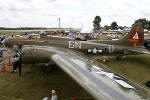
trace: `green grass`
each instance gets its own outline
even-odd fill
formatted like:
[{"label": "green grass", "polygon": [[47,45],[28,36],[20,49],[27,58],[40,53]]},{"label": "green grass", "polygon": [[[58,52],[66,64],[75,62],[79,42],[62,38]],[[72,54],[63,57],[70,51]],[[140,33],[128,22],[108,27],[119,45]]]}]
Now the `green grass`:
[{"label": "green grass", "polygon": [[4,32],[6,35],[11,35],[9,36],[14,35],[21,35],[25,34],[25,31],[21,30],[15,30],[17,31],[13,30],[0,30],[0,33],[3,33],[1,34],[0,35],[3,35]]},{"label": "green grass", "polygon": [[[103,62],[105,64],[111,69],[116,72],[123,75],[124,76],[130,79],[131,80],[135,81],[145,87],[145,82],[150,81],[150,56],[148,55],[135,55],[133,56],[128,56],[128,58],[126,58],[119,60],[120,61],[113,59],[115,58],[110,59],[110,61],[105,63]],[[92,58],[95,59],[100,62],[102,62],[102,57],[101,57],[96,56]]]},{"label": "green grass", "polygon": [[26,33],[17,32],[11,33],[8,32],[8,33],[5,34],[10,36],[13,35],[24,35]]},{"label": "green grass", "polygon": [[5,47],[2,45],[0,45],[0,49],[3,48]]},{"label": "green grass", "polygon": [[[40,100],[44,97],[46,96],[50,96],[50,90],[55,89],[58,95],[60,100],[72,100],[67,98],[82,97],[91,97],[87,92],[66,74],[57,67],[55,67],[55,71],[52,73],[48,73],[44,74],[41,70],[41,66],[29,65],[24,65],[22,71],[22,76],[20,77],[19,78],[18,73],[14,74],[10,74],[11,70],[12,72],[12,67],[8,67],[6,66],[8,72],[6,73],[0,73],[0,100]],[[144,83],[149,80],[150,80],[150,56],[144,55],[138,55],[134,56],[130,56],[117,62],[113,57],[109,62],[105,63],[109,68],[125,76],[130,79],[135,81],[145,86]],[[102,62],[102,57],[101,57],[96,56],[92,58],[98,61]],[[91,99],[77,99],[80,100],[93,100]]]},{"label": "green grass", "polygon": [[[14,74],[10,74],[12,67],[7,67],[7,70],[10,72],[4,73],[0,73],[0,100],[40,100],[44,97],[46,96],[50,96],[50,90],[55,89],[58,95],[59,99],[60,100],[69,98],[80,97],[91,97],[88,93],[73,80],[66,74],[62,71],[56,67],[55,70],[56,68],[55,72],[51,73],[46,73],[41,72],[41,66],[38,66],[24,65],[22,72],[23,72],[21,77],[17,75],[19,74],[18,73]],[[87,99],[80,99],[82,100],[86,100]],[[92,100],[93,99],[89,99],[87,100]]]}]

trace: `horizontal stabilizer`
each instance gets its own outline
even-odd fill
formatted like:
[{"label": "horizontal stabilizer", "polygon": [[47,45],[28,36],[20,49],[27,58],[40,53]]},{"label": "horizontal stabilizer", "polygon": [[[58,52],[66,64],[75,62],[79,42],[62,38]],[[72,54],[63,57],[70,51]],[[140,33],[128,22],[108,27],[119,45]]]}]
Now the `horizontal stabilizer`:
[{"label": "horizontal stabilizer", "polygon": [[146,54],[150,55],[150,51],[144,48],[131,48],[127,50],[130,51],[135,52],[141,54]]}]

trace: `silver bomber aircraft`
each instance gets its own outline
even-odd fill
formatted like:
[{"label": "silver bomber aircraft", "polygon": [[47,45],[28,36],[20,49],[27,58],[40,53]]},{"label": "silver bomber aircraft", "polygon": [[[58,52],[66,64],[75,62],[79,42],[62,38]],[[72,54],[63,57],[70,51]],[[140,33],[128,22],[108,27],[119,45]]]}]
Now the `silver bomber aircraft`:
[{"label": "silver bomber aircraft", "polygon": [[[59,37],[54,36],[48,37],[44,37],[40,39],[15,38],[9,38],[5,39],[2,43],[6,46],[5,47],[14,51],[20,49],[21,51],[21,59],[22,63],[26,64],[35,63],[47,63],[52,62],[56,64],[79,84],[96,99],[99,100],[149,100],[149,96],[150,91],[146,91],[133,84],[129,84],[126,79],[106,69],[103,64],[97,62],[90,59],[87,55],[87,54],[92,55],[102,55],[111,56],[109,55],[119,56],[137,54],[150,54],[150,52],[145,49],[143,45],[144,39],[144,34],[143,29],[140,23],[135,23],[137,24],[134,24],[130,33],[126,35],[123,39],[114,41],[101,41],[93,40],[85,41],[81,41],[69,38]],[[20,69],[20,74],[21,72],[21,67]]]}]

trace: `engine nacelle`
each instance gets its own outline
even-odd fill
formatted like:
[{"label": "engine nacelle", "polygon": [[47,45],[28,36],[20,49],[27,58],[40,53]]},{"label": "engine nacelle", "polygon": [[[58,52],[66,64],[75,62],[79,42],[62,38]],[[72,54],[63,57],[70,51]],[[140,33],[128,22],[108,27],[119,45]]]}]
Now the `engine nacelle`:
[{"label": "engine nacelle", "polygon": [[43,49],[39,48],[30,47],[26,47],[22,49],[22,54],[21,59],[22,57],[22,63],[27,64],[42,63],[47,63],[51,61],[49,61],[49,57],[50,53],[47,51]]}]

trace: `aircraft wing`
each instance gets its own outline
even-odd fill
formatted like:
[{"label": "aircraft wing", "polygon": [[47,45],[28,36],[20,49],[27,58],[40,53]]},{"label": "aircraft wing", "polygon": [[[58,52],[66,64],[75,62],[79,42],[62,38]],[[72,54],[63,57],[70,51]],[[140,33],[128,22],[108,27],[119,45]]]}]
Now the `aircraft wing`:
[{"label": "aircraft wing", "polygon": [[150,55],[150,51],[144,48],[130,48],[127,50],[141,54],[146,54]]},{"label": "aircraft wing", "polygon": [[[114,73],[112,73],[105,71],[101,68],[99,68],[104,66],[101,64],[96,64],[96,62],[92,61],[87,58],[85,58],[80,55],[81,56],[74,54],[75,55],[54,54],[52,57],[53,61],[64,71],[70,76],[77,82],[93,96],[98,100],[136,100],[140,100],[141,96],[140,98],[135,92],[135,88],[124,81],[119,76],[115,76]],[[122,90],[124,89],[127,89],[127,91]],[[119,77],[116,79],[115,81],[115,77]]]},{"label": "aircraft wing", "polygon": [[[143,100],[140,94],[136,89],[136,88],[130,85],[125,81],[124,82],[125,79],[105,69],[104,68],[103,64],[99,64],[99,63],[92,60],[87,57],[83,54],[79,52],[71,50],[72,49],[56,48],[40,46],[35,46],[34,49],[34,51],[40,51],[44,52],[48,55],[49,59],[56,63],[58,66],[79,84],[88,92],[95,98],[98,100]],[[24,52],[26,50],[24,49],[29,49],[33,47],[28,47],[23,49]]]}]

